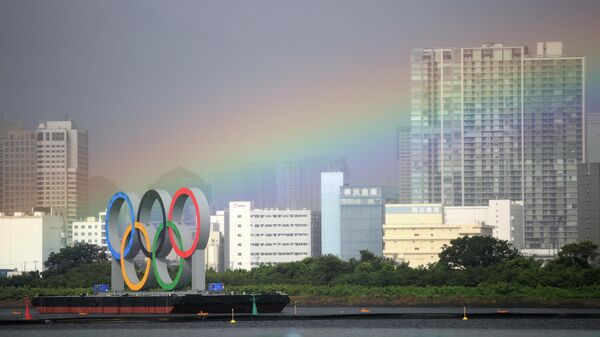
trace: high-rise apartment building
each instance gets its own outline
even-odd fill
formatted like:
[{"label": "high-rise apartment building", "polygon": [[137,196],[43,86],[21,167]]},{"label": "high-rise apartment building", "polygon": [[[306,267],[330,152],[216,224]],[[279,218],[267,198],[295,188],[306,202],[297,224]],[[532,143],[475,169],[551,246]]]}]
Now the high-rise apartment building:
[{"label": "high-rise apartment building", "polygon": [[411,56],[411,175],[412,201],[460,206],[482,205],[493,199],[523,200],[525,206],[524,217],[525,221],[524,234],[526,248],[549,247],[555,240],[560,245],[577,240],[577,164],[585,160],[585,89],[584,85],[585,61],[584,57],[563,55],[562,42],[539,42],[536,54],[530,54],[525,46],[509,47],[499,44],[487,44],[474,48],[415,49]]},{"label": "high-rise apartment building", "polygon": [[578,165],[578,177],[577,179],[578,187],[577,191],[578,195],[578,241],[589,240],[600,246],[600,163],[584,163]]},{"label": "high-rise apartment building", "polygon": [[37,174],[36,159],[36,135],[34,131],[19,129],[9,129],[1,131],[0,144],[0,157],[3,157],[0,161],[0,211],[5,213],[24,212],[31,212],[36,205],[36,178]]},{"label": "high-rise apartment building", "polygon": [[[85,217],[87,209],[88,185],[88,135],[86,130],[76,130],[74,123],[70,121],[49,121],[39,124],[37,132],[37,205],[40,206],[66,209],[66,219],[68,223]],[[67,234],[64,243],[72,241],[72,235],[65,227],[62,232]]]},{"label": "high-rise apartment building", "polygon": [[410,153],[411,145],[410,141],[411,137],[409,125],[397,128],[397,158],[399,173],[399,203],[411,203],[411,194],[412,190],[411,183],[411,162]]},{"label": "high-rise apartment building", "polygon": [[[5,120],[0,119],[0,190],[4,191],[4,185],[3,181],[4,173],[4,160],[3,155],[4,143],[4,139],[6,138],[8,130],[16,129],[20,129],[19,125],[13,122],[3,121]],[[3,207],[4,203],[3,198],[3,194],[4,193],[0,192],[0,212],[4,212]]]}]

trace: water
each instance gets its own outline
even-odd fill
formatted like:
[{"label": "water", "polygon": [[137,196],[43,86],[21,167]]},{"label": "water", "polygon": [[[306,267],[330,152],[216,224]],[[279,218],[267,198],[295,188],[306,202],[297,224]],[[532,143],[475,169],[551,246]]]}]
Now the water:
[{"label": "water", "polygon": [[458,319],[358,319],[271,321],[245,321],[241,318],[235,325],[225,321],[143,322],[95,322],[77,323],[57,322],[50,325],[0,326],[0,336],[16,337],[21,336],[66,337],[73,336],[100,337],[175,337],[179,336],[192,337],[200,336],[221,337],[245,336],[288,337],[386,337],[391,336],[414,337],[468,337],[472,336],[501,337],[511,336],[546,337],[569,337],[600,336],[600,319],[567,319],[555,318],[551,319],[521,318],[472,319],[465,321]]}]

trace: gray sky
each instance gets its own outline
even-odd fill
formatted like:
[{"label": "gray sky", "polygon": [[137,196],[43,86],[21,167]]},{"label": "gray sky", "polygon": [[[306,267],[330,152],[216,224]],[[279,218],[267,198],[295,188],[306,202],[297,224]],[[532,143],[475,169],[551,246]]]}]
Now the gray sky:
[{"label": "gray sky", "polygon": [[5,119],[25,121],[30,128],[43,120],[63,119],[65,115],[90,132],[90,173],[104,175],[124,186],[140,184],[179,164],[206,175],[213,169],[239,161],[268,160],[317,154],[349,156],[354,183],[384,183],[396,179],[394,128],[405,122],[409,107],[409,51],[415,47],[470,46],[492,41],[533,47],[537,40],[563,40],[568,53],[588,56],[588,112],[600,111],[600,49],[598,45],[600,1],[216,1],[0,1],[0,111]]}]

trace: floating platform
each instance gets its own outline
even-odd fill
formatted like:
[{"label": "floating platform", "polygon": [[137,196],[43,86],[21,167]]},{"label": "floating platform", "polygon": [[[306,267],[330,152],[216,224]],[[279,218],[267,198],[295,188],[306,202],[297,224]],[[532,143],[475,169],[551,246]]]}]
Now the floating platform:
[{"label": "floating platform", "polygon": [[263,295],[230,295],[185,293],[163,294],[157,295],[149,293],[147,294],[130,294],[95,296],[38,296],[32,299],[32,305],[36,307],[38,314],[188,314],[207,313],[211,314],[226,313],[231,313],[232,309],[237,313],[252,313],[255,304],[258,313],[280,313],[290,301],[289,297],[283,294]]}]

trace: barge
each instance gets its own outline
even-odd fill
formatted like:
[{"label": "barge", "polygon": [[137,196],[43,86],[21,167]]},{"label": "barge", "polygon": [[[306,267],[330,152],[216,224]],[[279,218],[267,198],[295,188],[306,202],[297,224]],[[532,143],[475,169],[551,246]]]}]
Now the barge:
[{"label": "barge", "polygon": [[144,294],[125,294],[97,296],[45,296],[41,295],[33,298],[32,303],[40,314],[176,314],[195,314],[199,313],[220,314],[231,313],[232,309],[237,313],[252,313],[255,305],[257,313],[280,313],[290,301],[289,296],[282,294],[256,295],[248,295],[242,294],[238,295],[202,294],[193,293],[189,294],[155,294],[148,293]]}]

